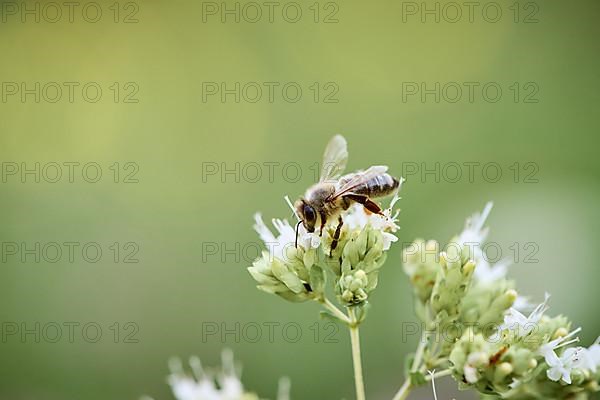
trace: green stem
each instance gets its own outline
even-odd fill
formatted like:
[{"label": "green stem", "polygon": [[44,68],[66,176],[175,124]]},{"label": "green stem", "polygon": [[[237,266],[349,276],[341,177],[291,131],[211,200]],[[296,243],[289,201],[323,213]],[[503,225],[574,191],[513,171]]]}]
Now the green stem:
[{"label": "green stem", "polygon": [[[408,396],[413,388],[411,384],[410,379],[406,379],[402,386],[396,394],[392,400],[405,400]],[[435,379],[453,374],[451,369],[447,369],[429,375],[425,377],[425,381],[431,381]]]},{"label": "green stem", "polygon": [[407,398],[412,388],[410,381],[410,379],[406,379],[401,387],[394,397],[393,400],[403,400]]},{"label": "green stem", "polygon": [[430,381],[433,379],[435,379],[450,375],[452,374],[452,370],[451,369],[448,369],[437,372],[436,372],[432,375],[430,374],[427,376],[425,378],[426,381]]},{"label": "green stem", "polygon": [[417,372],[421,366],[423,357],[427,342],[427,333],[424,331],[421,336],[415,355],[415,356],[411,370],[411,372]]},{"label": "green stem", "polygon": [[362,370],[361,358],[360,343],[358,323],[357,322],[355,313],[353,308],[349,308],[348,311],[351,322],[349,325],[352,350],[352,354],[354,369],[354,374],[357,400],[365,400],[365,391]]},{"label": "green stem", "polygon": [[344,322],[348,325],[350,325],[352,321],[328,299],[324,297],[323,298],[319,300],[326,309],[328,310],[339,319]]},{"label": "green stem", "polygon": [[[410,373],[418,372],[421,368],[422,361],[427,342],[427,335],[425,330],[421,336],[410,371]],[[412,388],[411,379],[410,375],[404,382],[399,390],[394,397],[393,400],[403,400],[407,398]]]}]

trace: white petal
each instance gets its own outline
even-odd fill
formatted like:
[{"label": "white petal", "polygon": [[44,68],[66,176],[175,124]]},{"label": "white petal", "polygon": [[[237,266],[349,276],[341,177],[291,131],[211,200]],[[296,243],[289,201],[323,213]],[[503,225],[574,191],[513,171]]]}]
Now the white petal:
[{"label": "white petal", "polygon": [[477,370],[473,367],[468,364],[464,366],[464,375],[467,382],[472,384],[477,382],[478,380],[477,374]]},{"label": "white petal", "polygon": [[521,381],[514,378],[513,379],[513,380],[511,384],[509,384],[509,387],[512,389],[517,388],[520,384],[521,386]]},{"label": "white petal", "polygon": [[562,365],[562,364],[559,358],[556,354],[551,348],[544,346],[542,346],[539,351],[544,357],[545,358],[545,362],[551,367],[556,367]]},{"label": "white petal", "polygon": [[255,220],[255,224],[253,227],[265,244],[271,243],[275,242],[275,238],[271,231],[268,228],[264,222],[260,213],[256,213],[254,216]]},{"label": "white petal", "polygon": [[475,213],[470,217],[466,220],[465,227],[463,231],[458,238],[461,243],[473,243],[481,246],[486,238],[488,233],[488,229],[483,229],[483,226],[490,212],[493,205],[491,202],[488,202],[485,207],[481,214]]},{"label": "white petal", "polygon": [[562,379],[565,383],[570,384],[571,384],[571,380],[570,371],[571,370],[563,369]]},{"label": "white petal", "polygon": [[391,247],[391,243],[395,242],[399,239],[396,236],[388,232],[384,232],[382,233],[383,239],[383,250],[387,250]]},{"label": "white petal", "polygon": [[547,370],[547,376],[550,380],[554,381],[558,381],[561,378],[562,372],[559,368],[555,367],[553,367]]}]

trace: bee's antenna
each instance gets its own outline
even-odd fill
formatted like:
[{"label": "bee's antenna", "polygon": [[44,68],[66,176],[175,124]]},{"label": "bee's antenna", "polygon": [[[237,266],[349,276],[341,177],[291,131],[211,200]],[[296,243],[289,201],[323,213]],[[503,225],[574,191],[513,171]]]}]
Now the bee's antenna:
[{"label": "bee's antenna", "polygon": [[295,228],[296,233],[295,242],[295,248],[299,247],[298,246],[297,244],[298,240],[298,233],[299,227],[302,222],[300,219],[296,225],[296,230]]}]

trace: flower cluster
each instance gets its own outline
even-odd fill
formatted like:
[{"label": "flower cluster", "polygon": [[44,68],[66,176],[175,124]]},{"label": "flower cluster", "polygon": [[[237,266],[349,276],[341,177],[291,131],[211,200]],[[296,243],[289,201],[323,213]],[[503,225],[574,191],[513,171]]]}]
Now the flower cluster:
[{"label": "flower cluster", "polygon": [[[493,205],[489,202],[483,210],[467,219],[464,229],[442,248],[438,241],[418,239],[403,250],[403,268],[413,287],[416,314],[425,325],[416,351],[406,364],[405,380],[392,400],[405,400],[413,388],[430,380],[436,400],[435,378],[452,375],[460,388],[477,390],[483,398],[522,399],[588,399],[592,393],[600,391],[600,337],[588,348],[576,346],[581,328],[572,329],[571,322],[564,316],[547,317],[549,294],[539,306],[533,307],[526,297],[518,296],[514,282],[506,278],[509,265],[505,260],[491,265],[482,251],[489,231],[484,225]],[[264,243],[266,248],[248,269],[259,289],[292,302],[317,301],[324,307],[323,315],[341,322],[349,328],[357,400],[366,400],[361,358],[359,326],[365,319],[370,296],[378,284],[379,272],[396,237],[398,212],[394,207],[399,198],[397,192],[384,212],[362,195],[349,191],[372,183],[378,194],[383,185],[400,189],[404,179],[397,180],[386,174],[387,166],[377,166],[340,177],[348,158],[345,138],[337,134],[326,147],[320,182],[307,191],[307,199],[301,198],[294,205],[285,198],[298,220],[295,228],[285,220],[272,219],[275,232],[267,227],[260,214],[256,214],[254,228]],[[172,363],[169,381],[177,400],[258,400],[257,396],[245,391],[235,370],[231,353],[224,352],[223,369],[217,374],[205,373],[196,357],[190,360],[193,376],[186,374],[178,360]],[[289,381],[280,386],[278,400],[289,400]],[[341,310],[326,297],[332,289],[347,312]],[[334,282],[327,291],[328,276]]]},{"label": "flower cluster", "polygon": [[586,398],[591,393],[599,390],[600,368],[600,339],[589,348],[568,347],[579,340],[575,336],[580,329],[571,330],[571,324],[565,316],[546,317],[549,296],[526,316],[521,308],[527,307],[527,301],[517,296],[514,283],[506,278],[508,264],[504,261],[492,266],[483,258],[482,245],[489,231],[483,227],[491,208],[490,202],[481,214],[477,213],[467,220],[464,230],[441,251],[438,242],[418,240],[404,250],[404,269],[412,283],[416,301],[417,314],[427,325],[417,361],[411,371],[422,379],[426,370],[445,366],[463,389],[474,389],[482,394],[511,399],[543,399]]},{"label": "flower cluster", "polygon": [[396,194],[382,215],[370,213],[361,205],[355,204],[341,215],[343,223],[336,246],[332,246],[338,222],[336,220],[326,224],[322,232],[308,233],[301,223],[298,227],[298,245],[296,246],[296,231],[287,221],[275,219],[272,222],[278,234],[273,234],[263,221],[261,214],[256,214],[254,228],[267,247],[248,270],[257,283],[259,289],[269,293],[278,295],[287,300],[297,302],[309,300],[324,301],[327,272],[333,277],[335,291],[340,302],[346,306],[364,306],[367,302],[369,295],[377,286],[379,270],[386,258],[386,252],[397,238],[394,234],[399,228],[397,224],[398,211],[392,210],[398,199]]},{"label": "flower cluster", "polygon": [[323,271],[315,262],[318,255],[317,251],[321,242],[319,237],[300,228],[298,247],[295,247],[295,231],[286,220],[273,219],[273,224],[278,232],[277,236],[273,235],[262,219],[261,214],[256,214],[254,227],[265,244],[267,248],[248,270],[258,284],[258,288],[268,293],[276,294],[288,300],[297,302],[317,298],[323,293],[325,276]]},{"label": "flower cluster", "polygon": [[[229,350],[222,351],[222,368],[215,374],[203,369],[199,358],[195,357],[190,357],[189,364],[193,374],[188,374],[184,369],[180,359],[174,359],[170,360],[169,365],[171,373],[168,377],[168,382],[176,400],[260,400],[256,394],[245,391],[239,377],[240,375],[239,368],[236,368],[233,358],[233,353]],[[289,394],[290,384],[288,378],[282,378],[279,383],[279,387],[277,400],[289,400]],[[143,399],[152,400],[146,397]]]}]

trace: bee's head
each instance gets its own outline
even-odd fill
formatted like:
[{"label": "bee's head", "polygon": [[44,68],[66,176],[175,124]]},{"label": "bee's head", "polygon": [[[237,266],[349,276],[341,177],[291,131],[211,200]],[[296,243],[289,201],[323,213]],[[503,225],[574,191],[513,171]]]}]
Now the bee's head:
[{"label": "bee's head", "polygon": [[311,233],[315,231],[315,225],[317,221],[317,214],[314,208],[308,203],[303,199],[299,199],[295,204],[296,213],[300,218],[306,230]]}]

